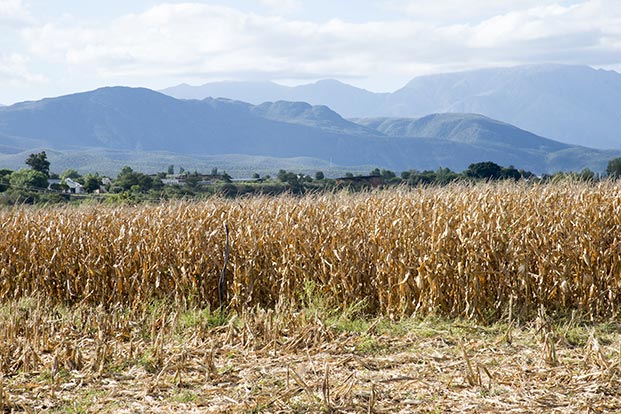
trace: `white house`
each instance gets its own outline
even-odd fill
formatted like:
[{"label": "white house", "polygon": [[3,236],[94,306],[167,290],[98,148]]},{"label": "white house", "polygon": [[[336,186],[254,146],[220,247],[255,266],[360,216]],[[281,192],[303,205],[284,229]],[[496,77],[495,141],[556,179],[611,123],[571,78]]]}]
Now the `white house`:
[{"label": "white house", "polygon": [[69,187],[71,193],[80,194],[86,193],[83,185],[79,183],[74,181],[70,178],[66,178],[65,180],[65,184]]}]

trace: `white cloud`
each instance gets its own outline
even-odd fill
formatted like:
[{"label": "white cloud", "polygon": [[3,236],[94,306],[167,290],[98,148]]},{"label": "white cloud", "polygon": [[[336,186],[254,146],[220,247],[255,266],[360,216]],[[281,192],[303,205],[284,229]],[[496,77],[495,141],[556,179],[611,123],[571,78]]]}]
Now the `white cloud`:
[{"label": "white cloud", "polygon": [[23,9],[22,0],[0,0],[0,16],[10,16],[22,13]]},{"label": "white cloud", "polygon": [[42,83],[46,81],[45,76],[33,73],[28,69],[29,59],[23,55],[17,54],[12,54],[10,55],[0,55],[0,81],[13,85],[18,85]]},{"label": "white cloud", "polygon": [[483,54],[487,51],[493,51],[496,56],[506,51],[525,60],[546,58],[571,63],[601,64],[613,60],[621,64],[621,50],[619,44],[621,33],[618,28],[621,23],[621,10],[608,8],[605,0],[595,0],[567,6],[553,5],[532,8],[521,12],[512,12],[489,19],[471,28],[466,45],[473,49],[481,50]]},{"label": "white cloud", "polygon": [[21,0],[0,0],[0,26],[5,25],[21,25],[30,21],[31,21],[31,17],[25,6]]},{"label": "white cloud", "polygon": [[294,12],[302,9],[302,2],[299,0],[258,0],[261,4],[269,8],[271,12],[275,12],[279,14],[285,14]]},{"label": "white cloud", "polygon": [[522,11],[534,7],[538,7],[566,2],[562,0],[450,0],[433,1],[423,0],[385,0],[386,7],[390,9],[401,11],[406,13],[414,19],[420,19],[431,20],[435,22],[469,22],[473,20],[484,20],[491,17],[515,11]]},{"label": "white cloud", "polygon": [[[420,73],[499,64],[550,61],[599,65],[621,65],[621,3],[616,0],[588,0],[568,2],[547,0],[523,0],[519,2],[504,0],[448,0],[444,2],[409,1],[405,9],[411,13],[398,20],[357,23],[336,19],[321,22],[298,20],[244,12],[228,7],[219,7],[202,3],[161,4],[142,13],[123,16],[104,26],[53,23],[24,30],[24,37],[34,55],[40,58],[93,72],[104,78],[176,76],[197,79],[221,78],[308,79],[325,77],[354,78],[408,78]],[[465,17],[454,21],[435,21],[428,17],[443,14],[448,8]],[[273,4],[287,5],[288,0],[264,0]],[[488,6],[492,11],[480,12]]]}]

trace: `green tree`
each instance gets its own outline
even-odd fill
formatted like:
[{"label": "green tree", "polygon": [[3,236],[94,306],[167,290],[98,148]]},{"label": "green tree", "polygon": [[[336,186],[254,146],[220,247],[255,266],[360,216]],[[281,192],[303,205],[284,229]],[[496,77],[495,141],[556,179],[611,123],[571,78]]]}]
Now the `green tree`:
[{"label": "green tree", "polygon": [[390,170],[382,169],[380,173],[381,177],[385,180],[389,180],[396,177],[396,173]]},{"label": "green tree", "polygon": [[518,181],[522,176],[520,172],[514,167],[512,166],[507,167],[509,168],[501,168],[501,170],[500,177],[504,179],[514,179],[512,180]]},{"label": "green tree", "polygon": [[606,174],[610,177],[615,178],[615,179],[621,177],[621,157],[618,157],[613,159],[608,162],[606,170]]},{"label": "green tree", "polygon": [[189,174],[185,177],[185,182],[188,187],[192,189],[197,189],[201,180],[201,176],[196,172]]},{"label": "green tree", "polygon": [[91,193],[96,192],[94,191],[99,190],[102,184],[101,178],[97,175],[87,174],[84,179],[84,188],[86,192]]},{"label": "green tree", "polygon": [[520,169],[518,170],[522,178],[527,179],[535,177],[536,179],[536,175],[530,171],[524,170],[525,169]]},{"label": "green tree", "polygon": [[25,163],[30,166],[32,170],[37,171],[43,173],[46,177],[49,177],[49,173],[50,163],[47,159],[46,151],[42,151],[42,152],[34,154],[30,154]]},{"label": "green tree", "polygon": [[73,180],[74,180],[78,179],[82,177],[78,172],[77,170],[73,169],[66,169],[60,174],[60,178],[64,180],[64,179],[69,178]]},{"label": "green tree", "polygon": [[0,192],[2,192],[6,191],[9,187],[9,178],[13,171],[8,169],[1,169],[0,172]]},{"label": "green tree", "polygon": [[59,192],[65,192],[69,191],[69,186],[65,184],[59,183],[54,183],[49,186],[49,188],[52,190]]},{"label": "green tree", "polygon": [[500,178],[502,173],[502,167],[495,163],[487,161],[489,162],[482,162],[470,164],[467,170],[464,171],[464,175],[471,178],[480,179],[492,180]]},{"label": "green tree", "polygon": [[220,174],[220,179],[225,182],[227,183],[231,183],[232,181],[232,177],[225,171]]},{"label": "green tree", "polygon": [[437,182],[437,177],[436,173],[430,170],[426,170],[421,172],[417,171],[413,171],[409,174],[409,178],[407,180],[408,184],[416,186],[417,185],[428,185],[433,184]]},{"label": "green tree", "polygon": [[455,181],[459,179],[460,175],[448,168],[439,167],[435,172],[435,183],[438,184],[445,185]]},{"label": "green tree", "polygon": [[124,166],[119,173],[118,177],[126,176],[133,173],[134,172],[133,169],[129,166]]},{"label": "green tree", "polygon": [[324,179],[325,177],[324,173],[321,171],[317,171],[315,174],[315,179],[319,181]]},{"label": "green tree", "polygon": [[41,172],[31,169],[23,169],[13,172],[9,177],[9,182],[11,186],[17,190],[29,190],[33,189],[42,190],[47,189],[48,185],[48,176]]},{"label": "green tree", "polygon": [[238,193],[238,187],[231,183],[225,183],[219,188],[218,192],[226,197],[233,197],[237,195]]},{"label": "green tree", "polygon": [[579,180],[584,181],[594,181],[595,179],[595,173],[591,170],[588,168],[583,168],[578,175]]},{"label": "green tree", "polygon": [[170,175],[174,175],[174,164],[173,166],[172,164],[168,166],[167,174],[168,173]]},{"label": "green tree", "polygon": [[115,185],[125,190],[130,190],[134,192],[146,192],[152,189],[159,189],[163,187],[162,181],[158,179],[154,179],[148,175],[138,172],[134,172],[132,168],[128,166],[123,167],[116,180]]},{"label": "green tree", "polygon": [[302,193],[304,188],[299,176],[292,172],[288,172],[282,169],[278,173],[278,180],[289,185],[289,189],[294,193]]},{"label": "green tree", "polygon": [[277,175],[278,180],[282,182],[286,182],[287,180],[288,174],[286,170],[282,169],[280,169]]}]

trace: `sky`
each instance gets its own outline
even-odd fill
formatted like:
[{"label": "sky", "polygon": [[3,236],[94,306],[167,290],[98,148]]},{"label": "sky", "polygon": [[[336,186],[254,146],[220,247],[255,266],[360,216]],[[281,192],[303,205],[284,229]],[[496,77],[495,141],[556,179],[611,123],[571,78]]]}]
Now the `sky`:
[{"label": "sky", "polygon": [[621,71],[621,0],[228,0],[163,1],[141,0],[0,0],[0,105],[118,85],[161,89],[183,83],[195,85],[222,80],[267,80],[289,85],[308,83],[331,77],[375,92],[395,91],[416,76],[479,68],[544,63],[578,64]]}]

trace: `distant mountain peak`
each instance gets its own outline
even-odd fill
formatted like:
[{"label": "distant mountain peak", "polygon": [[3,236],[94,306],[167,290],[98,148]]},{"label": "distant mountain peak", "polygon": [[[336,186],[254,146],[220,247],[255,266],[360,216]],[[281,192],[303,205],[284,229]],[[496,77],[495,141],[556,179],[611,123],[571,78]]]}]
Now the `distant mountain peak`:
[{"label": "distant mountain peak", "polygon": [[375,129],[389,136],[406,136],[438,139],[480,146],[494,146],[514,150],[519,149],[529,151],[559,151],[568,149],[572,146],[544,138],[506,123],[477,114],[449,113],[440,114],[432,114],[418,118],[370,118],[355,120],[359,124]]},{"label": "distant mountain peak", "polygon": [[256,106],[251,110],[253,113],[268,119],[284,122],[316,127],[333,132],[342,132],[357,135],[383,135],[379,132],[359,125],[344,119],[341,115],[324,105],[311,105],[305,102],[292,102],[280,100],[275,102],[266,102]]},{"label": "distant mountain peak", "polygon": [[588,66],[551,63],[479,69],[416,77],[394,93],[375,93],[346,84],[334,79],[323,79],[311,84],[290,87],[267,82],[259,83],[246,82],[210,84],[188,89],[172,88],[164,92],[172,96],[187,99],[202,99],[207,96],[221,96],[254,104],[280,101],[302,101],[314,105],[326,105],[346,118],[379,117],[419,117],[432,113],[477,113],[568,144],[610,149],[621,149],[619,134],[621,126],[621,74],[615,71],[596,69]]},{"label": "distant mountain peak", "polygon": [[181,99],[203,99],[207,97],[225,97],[258,105],[265,102],[285,101],[290,102],[307,102],[312,105],[325,105],[344,116],[362,116],[382,104],[386,94],[378,94],[352,86],[335,79],[323,79],[312,83],[296,86],[286,86],[267,81],[251,82],[214,82],[195,87],[179,86],[165,89],[160,92]]},{"label": "distant mountain peak", "polygon": [[322,79],[315,82],[315,84],[328,84],[326,85],[335,84],[344,85],[344,83],[338,80],[330,78],[325,78],[327,79]]},{"label": "distant mountain peak", "polygon": [[599,148],[621,148],[618,132],[621,128],[621,74],[613,71],[603,71],[580,65],[540,64],[498,68],[490,68],[417,77],[413,79],[403,88],[390,95],[377,113],[384,116],[416,117],[431,113],[453,112],[462,113],[470,112],[482,114],[556,140],[576,145],[593,146]]},{"label": "distant mountain peak", "polygon": [[307,109],[313,107],[309,103],[300,101],[292,101],[278,100],[274,102],[265,102],[260,105],[258,105],[259,107],[263,106],[278,107],[284,107],[300,109]]},{"label": "distant mountain peak", "polygon": [[[256,105],[229,99],[180,100],[143,88],[109,87],[93,91],[15,105],[0,110],[0,152],[15,156],[35,148],[74,151],[104,149],[110,153],[117,151],[120,162],[126,153],[139,151],[147,157],[149,153],[172,153],[196,156],[239,154],[250,156],[291,158],[307,157],[345,166],[372,165],[398,171],[409,169],[435,169],[440,166],[462,171],[472,162],[492,161],[505,166],[512,165],[536,172],[547,172],[588,167],[596,171],[602,171],[607,161],[620,154],[571,146],[547,139],[502,122],[475,114],[436,114],[415,119],[401,118],[383,118],[357,124],[344,118],[327,106],[281,100]],[[165,163],[153,168],[166,168]]]},{"label": "distant mountain peak", "polygon": [[345,87],[350,88],[361,89],[356,87],[335,79],[322,79],[313,83],[312,85],[320,86],[325,87]]}]

